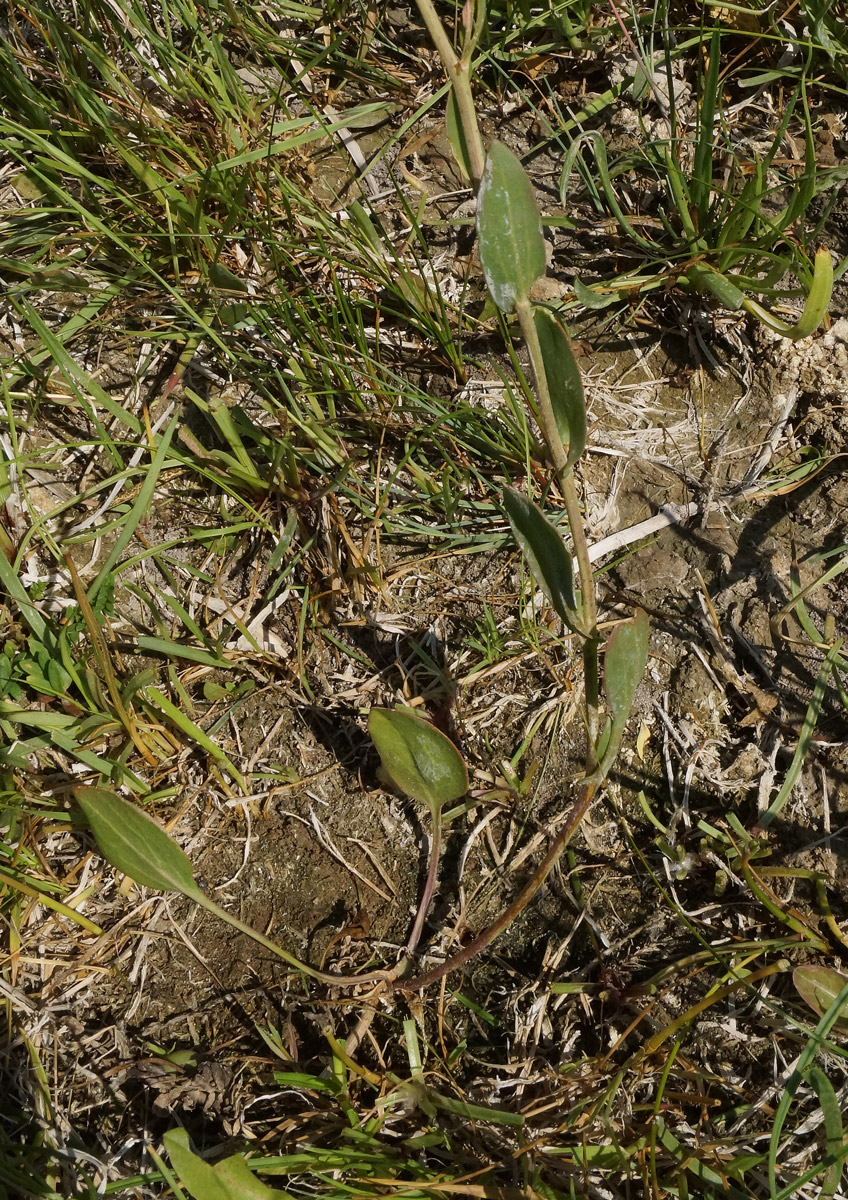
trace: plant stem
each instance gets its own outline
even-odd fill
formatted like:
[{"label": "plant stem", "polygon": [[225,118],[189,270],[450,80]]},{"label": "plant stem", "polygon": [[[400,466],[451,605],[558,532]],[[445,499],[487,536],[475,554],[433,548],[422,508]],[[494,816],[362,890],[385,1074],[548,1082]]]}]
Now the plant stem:
[{"label": "plant stem", "polygon": [[441,847],[441,814],[434,816],[430,850],[428,873],[413,927],[406,948],[407,955],[413,955],[417,948],[435,888]]},{"label": "plant stem", "polygon": [[409,993],[427,987],[460,967],[487,948],[515,919],[533,898],[561,856],[574,832],[579,825],[593,798],[597,787],[596,780],[584,780],[580,784],[581,791],[568,817],[537,870],[515,899],[492,924],[454,956],[438,966],[413,979],[395,984],[396,989]]},{"label": "plant stem", "polygon": [[319,970],[302,963],[293,955],[251,927],[232,915],[198,889],[191,897],[204,908],[269,950],[296,970],[321,983],[332,986],[352,986],[364,983],[374,983],[393,980],[396,976],[396,971],[379,971],[359,976],[337,976]]},{"label": "plant stem", "polygon": [[470,57],[473,46],[480,32],[480,22],[475,22],[475,29],[467,39],[462,57],[458,57],[431,0],[415,0],[429,35],[438,53],[453,90],[468,151],[473,185],[476,192],[482,178],[485,162],[485,153],[479,128],[470,81]]},{"label": "plant stem", "polygon": [[568,457],[557,427],[531,302],[524,299],[516,301],[515,309],[530,357],[536,392],[539,422],[552,459],[556,477],[564,499],[580,581],[582,613],[582,628],[579,632],[582,642],[588,742],[586,766],[588,774],[592,774],[597,765],[598,709],[599,692],[597,612],[594,578],[573,470],[568,464]]}]

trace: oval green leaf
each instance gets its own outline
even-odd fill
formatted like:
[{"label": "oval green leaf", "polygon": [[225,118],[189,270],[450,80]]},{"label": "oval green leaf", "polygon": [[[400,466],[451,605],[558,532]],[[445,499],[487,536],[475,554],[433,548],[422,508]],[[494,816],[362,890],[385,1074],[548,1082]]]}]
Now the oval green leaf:
[{"label": "oval green leaf", "polygon": [[613,739],[617,730],[622,730],[628,719],[636,689],[643,676],[647,661],[649,642],[649,619],[644,610],[637,609],[631,619],[623,622],[614,629],[607,642],[604,667],[604,682],[605,692],[613,724]]},{"label": "oval green leaf", "polygon": [[190,1149],[188,1133],[182,1128],[169,1131],[164,1135],[163,1141],[173,1166],[182,1183],[194,1200],[232,1200],[232,1194],[217,1178],[213,1167],[198,1156]]},{"label": "oval green leaf", "polygon": [[80,786],[73,789],[73,794],[87,818],[102,855],[117,869],[144,886],[164,891],[177,892],[195,899],[202,895],[194,880],[190,860],[163,829],[145,812],[109,789],[96,787]]},{"label": "oval green leaf", "polygon": [[533,283],[546,272],[546,257],[540,217],[530,180],[516,155],[503,144],[495,141],[489,152],[477,198],[477,224],[480,258],[487,287],[496,305],[504,312],[512,312],[516,301],[526,300]]},{"label": "oval green leaf", "polygon": [[[819,1017],[823,1017],[830,1008],[842,990],[848,983],[848,976],[832,968],[815,965],[798,966],[793,973],[793,983],[800,996]],[[842,1014],[836,1022],[844,1030],[848,1025],[848,1015]]]},{"label": "oval green leaf", "polygon": [[531,500],[514,489],[504,488],[503,505],[517,542],[527,560],[534,578],[565,625],[574,632],[581,632],[581,626],[574,586],[572,558],[557,529]]},{"label": "oval green leaf", "polygon": [[575,359],[568,334],[560,323],[545,308],[534,309],[534,320],[541,350],[547,384],[558,433],[567,454],[567,463],[570,467],[579,459],[585,449],[587,432],[582,375]]},{"label": "oval green leaf", "polygon": [[249,289],[246,282],[219,262],[215,262],[209,265],[208,273],[210,283],[217,289],[222,291],[247,293]]},{"label": "oval green leaf", "polygon": [[195,1200],[272,1200],[276,1198],[287,1200],[288,1194],[267,1186],[252,1173],[244,1157],[239,1154],[231,1156],[212,1166],[193,1152],[190,1148],[188,1135],[184,1129],[179,1128],[166,1132],[163,1141],[172,1163],[183,1185]]},{"label": "oval green leaf", "polygon": [[464,795],[469,787],[467,771],[460,753],[448,738],[428,722],[409,710],[372,709],[368,722],[368,730],[386,771],[398,788],[411,798],[427,805],[436,819],[442,807]]}]

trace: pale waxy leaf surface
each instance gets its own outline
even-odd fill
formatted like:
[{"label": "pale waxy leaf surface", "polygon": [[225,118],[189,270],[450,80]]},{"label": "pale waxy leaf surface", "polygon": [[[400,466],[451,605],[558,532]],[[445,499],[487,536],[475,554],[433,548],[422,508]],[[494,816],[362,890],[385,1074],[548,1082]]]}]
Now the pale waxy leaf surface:
[{"label": "pale waxy leaf surface", "polygon": [[534,320],[541,350],[547,384],[558,433],[567,454],[567,465],[572,466],[581,456],[585,448],[587,432],[582,375],[575,359],[569,337],[562,325],[544,308],[535,308]]},{"label": "pale waxy leaf surface", "polygon": [[527,560],[534,578],[545,594],[559,617],[570,630],[579,631],[580,625],[575,594],[572,559],[560,533],[533,502],[515,489],[504,488],[503,505],[517,542]]},{"label": "pale waxy leaf surface", "polygon": [[73,794],[87,818],[102,855],[117,869],[144,886],[164,891],[177,892],[195,899],[203,895],[194,880],[190,860],[155,820],[137,806],[107,788],[80,786],[73,789]]},{"label": "pale waxy leaf surface", "polygon": [[546,255],[540,216],[529,177],[515,154],[501,143],[495,142],[489,151],[477,199],[477,225],[481,263],[488,290],[498,308],[505,312],[512,312],[516,302],[526,300],[533,283],[546,272]]},{"label": "pale waxy leaf surface", "polygon": [[409,710],[372,709],[368,722],[368,732],[380,756],[384,768],[397,787],[411,798],[427,805],[435,819],[443,806],[463,796],[468,790],[468,774],[463,760],[452,741],[426,721]]}]

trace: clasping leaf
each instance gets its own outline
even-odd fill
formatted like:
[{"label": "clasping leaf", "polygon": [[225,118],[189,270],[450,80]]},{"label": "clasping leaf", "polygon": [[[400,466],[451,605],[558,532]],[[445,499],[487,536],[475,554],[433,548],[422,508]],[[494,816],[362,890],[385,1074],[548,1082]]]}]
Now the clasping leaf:
[{"label": "clasping leaf", "polygon": [[572,559],[559,531],[530,499],[512,488],[504,488],[503,505],[517,541],[530,566],[532,574],[565,625],[574,632],[582,632],[582,626],[575,595]]},{"label": "clasping leaf", "polygon": [[623,738],[636,689],[645,672],[649,646],[649,619],[644,610],[637,609],[632,618],[619,624],[614,630],[607,641],[604,666],[604,686],[609,718],[599,746],[598,765],[592,777],[597,785],[603,781],[615,760]]},{"label": "clasping leaf", "polygon": [[534,320],[539,341],[551,404],[559,436],[567,455],[567,466],[572,466],[582,455],[586,442],[586,420],[582,376],[575,360],[569,337],[560,323],[545,308],[535,308]]},{"label": "clasping leaf", "polygon": [[527,300],[532,283],[546,272],[546,255],[540,217],[529,178],[516,155],[502,143],[495,142],[489,151],[477,199],[477,226],[481,264],[488,289],[496,305],[504,312],[511,312],[517,301]]}]

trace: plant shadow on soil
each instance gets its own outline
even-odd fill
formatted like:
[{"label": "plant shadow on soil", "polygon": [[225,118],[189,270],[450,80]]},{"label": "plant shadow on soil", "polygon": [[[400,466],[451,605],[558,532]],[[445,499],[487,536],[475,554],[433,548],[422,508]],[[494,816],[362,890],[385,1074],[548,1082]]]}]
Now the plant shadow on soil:
[{"label": "plant shadow on soil", "polygon": [[[799,556],[840,541],[839,523],[822,532],[822,514],[843,497],[844,479],[834,468],[785,497],[775,497],[739,518],[732,542],[717,544],[694,522],[665,532],[604,577],[609,604],[642,603],[653,615],[651,672],[639,690],[632,728],[652,726],[651,746],[641,761],[630,746],[610,784],[610,798],[633,829],[644,831],[646,819],[633,798],[641,790],[660,820],[671,824],[681,803],[687,767],[704,744],[715,743],[714,755],[687,792],[688,812],[719,825],[728,805],[749,825],[768,752],[775,749],[779,771],[787,767],[821,658],[807,647],[772,640],[767,619],[786,602],[793,543]],[[303,1097],[256,1098],[274,1092],[273,1071],[291,1068],[270,1054],[254,1025],[278,1028],[296,1067],[321,1072],[328,1056],[321,1023],[330,1019],[339,1038],[350,1032],[358,1010],[324,1004],[257,945],[183,902],[150,897],[124,952],[144,959],[141,974],[119,973],[98,985],[96,1004],[75,1012],[77,1046],[113,1041],[101,1083],[77,1081],[89,1098],[92,1116],[76,1124],[80,1144],[116,1144],[142,1127],[155,1136],[180,1118],[201,1148],[238,1140],[247,1127],[269,1152],[286,1145],[285,1124],[303,1108]],[[373,960],[390,962],[406,939],[422,878],[425,823],[408,802],[381,789],[358,703],[335,699],[308,704],[265,690],[245,702],[239,718],[245,759],[282,717],[269,761],[287,764],[302,783],[264,801],[255,812],[197,813],[205,832],[195,865],[203,884],[243,919],[317,966],[325,952],[332,970],[355,974]],[[639,988],[657,969],[698,949],[694,934],[682,932],[603,800],[594,805],[574,845],[574,864],[557,872],[525,913],[479,962],[470,963],[461,980],[462,993],[494,1018],[482,1033],[469,1009],[452,1004],[448,1018],[449,1041],[493,1064],[507,1059],[513,1028],[552,979],[582,980],[599,991],[582,1009],[563,1010],[532,1052],[558,1061],[556,1029],[569,1030],[584,1055],[599,1052],[646,1001]],[[476,933],[514,896],[531,865],[513,873],[496,858],[513,840],[515,848],[567,808],[568,782],[579,770],[580,730],[543,731],[530,744],[526,759],[546,764],[533,806],[501,810],[491,821],[492,842],[477,838],[460,880],[457,872],[479,810],[448,830],[437,895],[426,929],[436,936],[456,920],[464,890],[474,898],[465,925]],[[816,802],[815,772],[827,768],[834,818],[848,810],[848,784],[839,746],[815,745],[805,771],[807,798],[771,826],[772,863],[822,867],[822,851],[804,849],[820,837],[822,813]],[[698,927],[707,938],[751,921],[750,897],[731,888],[715,900],[716,866],[700,857],[699,834],[683,831],[678,840],[694,864],[685,879],[668,881],[653,830],[638,836],[656,876],[667,881],[684,911],[708,911]],[[779,713],[745,724],[757,707],[751,693],[716,674],[715,653],[694,603],[697,565],[721,620],[755,647],[760,663],[730,647],[740,675],[779,696]],[[497,726],[481,735],[475,689],[468,686],[460,696],[461,728],[474,766],[494,768],[514,751],[524,727],[521,696],[508,703]],[[414,620],[399,649],[398,635],[340,623],[335,629],[383,680],[379,696],[396,695],[405,678],[396,663],[423,634]],[[435,662],[453,661],[475,595],[473,582],[455,601]],[[381,1015],[375,1026],[389,1069],[409,1073],[396,1045],[399,1010]],[[838,922],[848,917],[848,878],[836,843],[831,904]],[[636,483],[620,507],[640,517],[657,504],[658,489]],[[841,714],[836,697],[827,696],[819,722],[820,735],[839,740]],[[172,1071],[149,1044],[195,1052],[196,1064]],[[664,694],[667,720],[686,733],[682,744],[667,741],[655,712]],[[467,574],[469,559],[443,564],[442,578],[454,585]],[[846,622],[845,599],[833,586],[820,601]],[[337,1120],[310,1100],[312,1119],[329,1137]],[[442,686],[429,668],[415,678],[419,694]],[[754,927],[763,936],[782,932],[760,913]],[[435,583],[431,610],[443,608],[444,587]],[[571,869],[582,882],[582,906],[574,898]],[[505,696],[514,680],[501,676]]]},{"label": "plant shadow on soil", "polygon": [[[685,879],[671,873],[636,797],[642,791],[654,815],[671,828],[686,801],[689,817],[720,825],[729,810],[751,827],[757,815],[758,788],[774,754],[779,779],[790,762],[822,656],[810,646],[773,638],[768,621],[786,602],[794,557],[807,583],[819,568],[805,568],[809,555],[845,542],[848,484],[837,462],[789,495],[756,502],[712,530],[697,519],[666,531],[603,576],[608,614],[622,615],[636,602],[651,610],[652,664],[638,694],[631,737],[605,798],[595,803],[574,843],[574,862],[564,864],[508,932],[461,976],[462,992],[493,1018],[483,1031],[473,1010],[454,1001],[445,1016],[447,1050],[466,1042],[469,1056],[461,1081],[473,1092],[475,1070],[504,1078],[513,1046],[544,1061],[550,1075],[524,1093],[556,1091],[556,1070],[604,1049],[646,1002],[639,987],[664,965],[682,960],[705,940],[776,935],[783,929],[734,885],[716,898],[716,864],[702,855],[698,830],[677,825],[678,844],[693,860]],[[435,633],[419,612],[440,614],[439,642],[425,645],[438,667],[455,666],[471,617],[506,570],[501,553],[486,565],[458,556],[427,576],[413,602],[397,589],[394,612],[410,620],[402,636],[340,621],[333,629],[366,664],[350,687],[380,677],[354,701],[336,698],[313,663],[312,701],[271,687],[249,698],[239,713],[240,751],[246,761],[276,727],[267,763],[289,766],[298,784],[282,786],[257,805],[221,809],[199,797],[177,831],[201,847],[193,856],[198,875],[220,903],[309,962],[349,974],[393,960],[408,934],[423,874],[426,823],[410,804],[380,788],[362,717],[369,703],[398,700],[409,680],[397,665]],[[74,1134],[81,1146],[114,1146],[135,1138],[125,1166],[146,1166],[139,1130],[153,1138],[180,1119],[200,1147],[243,1144],[245,1130],[271,1153],[287,1146],[307,1104],[299,1094],[275,1094],[274,1069],[324,1070],[328,1059],[324,1022],[343,1040],[360,1010],[330,1003],[253,942],[181,900],[133,896],[139,914],[119,936],[120,962],[55,1018],[57,1054],[74,1101]],[[707,371],[705,425],[683,424],[704,397],[666,382],[672,375],[695,379],[702,366],[670,310],[653,314],[667,329],[656,379],[643,377],[638,413],[646,435],[629,443],[635,461],[607,519],[616,528],[638,521],[658,508],[739,481],[772,420],[771,402],[783,379],[763,348],[751,394]],[[486,803],[448,829],[437,896],[426,928],[440,951],[465,902],[463,935],[478,931],[511,900],[540,854],[512,871],[514,853],[567,810],[570,782],[579,774],[582,733],[574,726],[540,725],[521,764],[538,763],[540,784],[531,797],[499,801],[486,832],[477,828]],[[832,880],[831,908],[842,927],[848,919],[848,871],[844,831],[848,802],[843,709],[829,692],[798,795],[769,829],[773,865],[822,870]],[[494,775],[517,750],[541,701],[568,704],[561,685],[571,660],[520,679],[517,668],[460,687],[456,722],[471,766]],[[657,338],[643,330],[636,341],[617,337],[582,360],[598,439],[607,428],[625,437],[635,407],[618,396]],[[833,455],[848,451],[843,381],[802,391],[793,421],[804,439]],[[553,979],[604,985],[584,1003],[566,997],[542,1032],[529,1032],[536,1003]],[[374,1023],[383,1062],[365,1044],[363,1062],[409,1075],[398,1032],[404,1005]],[[600,510],[613,489],[612,458],[590,456],[584,481],[589,509]],[[700,569],[736,676],[726,676],[706,632],[694,568]],[[413,694],[431,714],[444,698],[444,681],[416,659]],[[309,1098],[308,1130],[317,1138],[339,1136],[339,1113],[329,1101]],[[848,629],[848,600],[837,580],[809,601],[815,619],[830,611]],[[173,1069],[150,1045],[195,1052],[196,1064]],[[254,1026],[274,1026],[291,1061],[274,1057]],[[511,581],[497,617],[514,622],[519,597]],[[826,814],[820,779],[826,770],[833,844],[822,849]],[[816,917],[816,896],[801,882],[792,899]],[[691,927],[662,902],[657,880],[673,892]],[[667,1003],[673,1016],[696,994],[685,983]],[[116,921],[129,910],[123,896],[112,893],[104,911]],[[436,1025],[437,999],[430,998],[422,1016],[429,1034]],[[762,714],[752,682],[779,703]],[[720,1049],[749,1070],[744,1045]],[[642,860],[625,837],[625,825],[638,832]],[[647,750],[634,749],[641,724],[650,731]],[[495,348],[487,333],[475,343],[475,353]],[[704,472],[703,433],[715,453]],[[194,415],[191,426],[208,439],[209,425]],[[657,448],[665,436],[672,450],[661,463]],[[704,1040],[705,1062],[716,1047]]]}]

